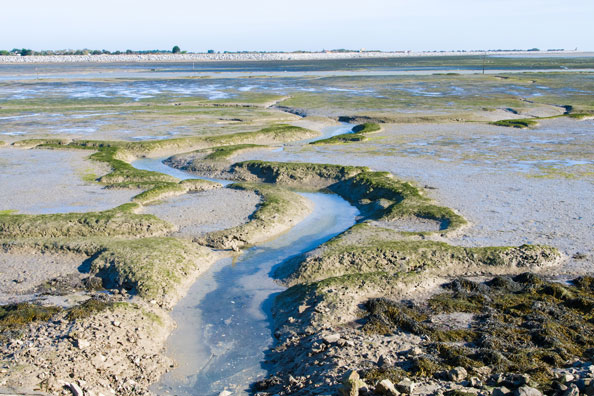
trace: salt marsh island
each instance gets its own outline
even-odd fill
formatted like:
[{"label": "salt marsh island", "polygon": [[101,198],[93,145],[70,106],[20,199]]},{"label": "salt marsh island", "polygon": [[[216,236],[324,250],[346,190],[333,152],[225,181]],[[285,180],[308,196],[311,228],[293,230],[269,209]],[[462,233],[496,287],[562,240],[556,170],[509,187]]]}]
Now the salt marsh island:
[{"label": "salt marsh island", "polygon": [[594,55],[540,54],[457,55],[444,53],[424,55],[269,58],[137,58],[132,63],[86,62],[39,63],[0,65],[0,394],[29,395],[543,395],[594,394]]}]

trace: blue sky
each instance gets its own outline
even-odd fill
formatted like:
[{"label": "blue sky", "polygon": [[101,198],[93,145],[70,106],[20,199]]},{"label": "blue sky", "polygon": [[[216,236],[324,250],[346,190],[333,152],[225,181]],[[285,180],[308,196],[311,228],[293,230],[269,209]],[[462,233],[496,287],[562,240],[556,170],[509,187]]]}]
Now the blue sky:
[{"label": "blue sky", "polygon": [[356,49],[407,50],[491,49],[506,48],[556,48],[594,50],[594,0],[365,0],[310,0],[286,1],[256,0],[240,1],[218,0],[141,0],[2,0],[2,21],[0,25],[0,49],[24,48],[41,49],[88,48],[97,49],[169,49],[175,44],[188,51],[225,50],[314,50],[344,48]]}]

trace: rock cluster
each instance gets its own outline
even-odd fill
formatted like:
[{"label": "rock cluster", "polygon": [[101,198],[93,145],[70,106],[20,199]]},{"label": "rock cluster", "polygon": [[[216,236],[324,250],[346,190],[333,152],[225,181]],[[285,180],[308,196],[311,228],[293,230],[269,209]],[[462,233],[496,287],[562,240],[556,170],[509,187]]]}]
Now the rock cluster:
[{"label": "rock cluster", "polygon": [[116,394],[139,395],[149,395],[148,387],[173,363],[162,355],[160,348],[171,326],[155,307],[138,300],[137,304],[120,302],[118,306],[75,320],[70,320],[66,311],[57,315],[48,322],[32,322],[15,337],[0,345],[0,356],[9,357],[0,368],[0,389],[26,389],[65,395],[108,396]]}]

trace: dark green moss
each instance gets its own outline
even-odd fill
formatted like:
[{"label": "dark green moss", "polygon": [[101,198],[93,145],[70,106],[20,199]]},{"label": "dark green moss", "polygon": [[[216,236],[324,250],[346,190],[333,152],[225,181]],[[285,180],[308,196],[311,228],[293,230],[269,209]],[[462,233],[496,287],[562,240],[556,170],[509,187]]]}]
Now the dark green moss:
[{"label": "dark green moss", "polygon": [[501,120],[490,123],[493,125],[505,127],[511,127],[515,128],[526,129],[537,125],[538,124],[536,120],[530,119],[512,119],[508,120]]},{"label": "dark green moss", "polygon": [[310,186],[314,184],[325,186],[344,180],[348,179],[357,174],[369,170],[364,167],[345,166],[330,164],[304,163],[284,162],[275,162],[255,161],[246,161],[233,164],[231,168],[232,172],[237,172],[246,171],[256,176],[263,182],[294,186]]},{"label": "dark green moss", "polygon": [[[423,240],[397,240],[373,239],[355,244],[340,241],[339,237],[326,243],[320,256],[306,260],[285,277],[293,281],[305,282],[318,281],[324,278],[337,277],[359,273],[363,274],[381,272],[392,274],[424,271],[434,269],[444,269],[448,267],[468,268],[473,267],[499,267],[506,268],[539,266],[556,261],[561,255],[559,251],[551,247],[526,245],[518,247],[480,247],[472,248],[455,246],[442,242]],[[443,304],[453,302],[447,299]]]},{"label": "dark green moss", "polygon": [[312,145],[338,144],[342,144],[355,142],[359,142],[367,140],[367,137],[360,134],[350,133],[346,134],[342,134],[325,139],[317,140],[309,143]]},{"label": "dark green moss", "polygon": [[372,133],[377,132],[381,130],[381,126],[379,124],[371,122],[367,122],[367,123],[360,124],[355,126],[352,130],[354,133],[363,134]]}]

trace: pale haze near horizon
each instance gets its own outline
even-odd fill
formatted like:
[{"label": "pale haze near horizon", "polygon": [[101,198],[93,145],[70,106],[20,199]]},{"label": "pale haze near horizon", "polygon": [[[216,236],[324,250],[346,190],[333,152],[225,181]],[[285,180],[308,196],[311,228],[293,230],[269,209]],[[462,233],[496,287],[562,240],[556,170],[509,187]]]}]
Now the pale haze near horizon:
[{"label": "pale haze near horizon", "polygon": [[556,48],[594,50],[594,31],[592,24],[594,0],[563,1],[549,0],[418,0],[371,0],[365,1],[339,0],[303,0],[296,2],[261,0],[246,1],[118,0],[87,1],[83,0],[1,0],[4,18],[0,25],[0,49],[29,48],[36,50],[81,49],[133,50],[170,49],[175,45],[192,52],[257,50],[266,51],[281,51],[334,49],[425,50],[443,50]]}]

